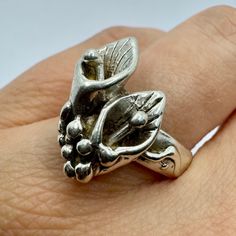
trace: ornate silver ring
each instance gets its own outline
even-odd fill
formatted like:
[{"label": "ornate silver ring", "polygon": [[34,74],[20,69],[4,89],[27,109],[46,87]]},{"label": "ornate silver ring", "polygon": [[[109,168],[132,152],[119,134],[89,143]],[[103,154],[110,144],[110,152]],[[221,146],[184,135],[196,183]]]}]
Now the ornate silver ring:
[{"label": "ornate silver ring", "polygon": [[134,161],[152,170],[168,177],[175,178],[181,175],[188,167],[192,160],[191,152],[169,135],[160,129],[166,101],[164,93],[160,91],[152,91],[138,92],[130,94],[125,90],[124,85],[137,67],[138,57],[138,46],[135,38],[129,37],[108,44],[98,49],[90,49],[84,53],[76,65],[72,87],[69,99],[62,108],[58,128],[59,132],[58,141],[61,147],[61,156],[67,160],[64,166],[64,171],[68,177],[74,177],[79,181],[85,183],[89,181],[95,176],[107,173],[127,164]]}]

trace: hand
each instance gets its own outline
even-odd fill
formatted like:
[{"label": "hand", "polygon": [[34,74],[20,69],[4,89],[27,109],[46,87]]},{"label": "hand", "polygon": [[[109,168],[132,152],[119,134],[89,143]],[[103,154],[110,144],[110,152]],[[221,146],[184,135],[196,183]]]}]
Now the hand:
[{"label": "hand", "polygon": [[[116,27],[104,31],[85,42],[56,55],[36,65],[0,91],[0,223],[1,235],[15,235],[19,236],[34,235],[127,235],[236,235],[236,62],[236,10],[228,7],[216,7],[205,11],[191,18],[184,23],[167,33],[152,29]],[[141,51],[139,67],[127,85],[128,90],[141,91],[157,89],[165,92],[167,96],[167,105],[163,128],[188,148],[192,148],[204,135],[216,126],[223,124],[220,130],[214,138],[202,147],[195,157],[191,166],[181,177],[175,180],[168,180],[136,164],[132,163],[109,174],[95,178],[88,184],[84,185],[62,175],[62,166],[64,162],[60,157],[60,150],[56,142],[58,115],[61,107],[68,98],[75,64],[85,50],[92,47],[96,48],[107,43],[131,35],[137,37]]]}]

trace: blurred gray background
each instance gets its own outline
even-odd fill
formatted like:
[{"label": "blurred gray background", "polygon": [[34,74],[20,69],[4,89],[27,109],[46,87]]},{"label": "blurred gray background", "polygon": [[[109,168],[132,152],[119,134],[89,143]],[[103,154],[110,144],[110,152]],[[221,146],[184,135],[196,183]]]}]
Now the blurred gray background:
[{"label": "blurred gray background", "polygon": [[236,0],[224,0],[220,1],[212,0],[123,0],[114,0],[84,1],[78,0],[0,0],[0,88],[2,87],[32,65],[48,56],[80,42],[99,31],[107,27],[116,25],[143,26],[159,28],[167,31],[194,14],[208,7],[221,4],[236,6]]}]

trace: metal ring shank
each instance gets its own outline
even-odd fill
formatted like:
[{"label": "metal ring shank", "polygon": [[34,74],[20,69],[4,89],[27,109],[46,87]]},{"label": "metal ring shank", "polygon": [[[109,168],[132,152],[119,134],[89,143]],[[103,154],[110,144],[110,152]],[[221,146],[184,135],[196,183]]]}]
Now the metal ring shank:
[{"label": "metal ring shank", "polygon": [[171,178],[175,178],[181,175],[188,167],[190,165],[193,158],[191,152],[176,140],[168,134],[162,130],[160,130],[157,137],[155,142],[153,144],[150,149],[137,159],[136,162],[156,172]]}]

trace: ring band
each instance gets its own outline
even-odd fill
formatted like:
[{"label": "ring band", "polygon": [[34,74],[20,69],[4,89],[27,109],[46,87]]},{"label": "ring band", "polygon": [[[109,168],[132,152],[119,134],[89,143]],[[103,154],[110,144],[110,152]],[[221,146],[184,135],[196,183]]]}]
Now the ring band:
[{"label": "ring band", "polygon": [[72,87],[69,99],[62,108],[58,128],[59,133],[58,140],[61,147],[61,154],[67,161],[64,165],[64,172],[69,177],[74,177],[79,181],[85,183],[90,181],[94,175],[95,176],[107,173],[127,164],[134,161],[154,171],[171,178],[175,178],[181,175],[188,167],[192,160],[191,152],[169,135],[160,129],[166,101],[164,93],[160,91],[152,91],[138,92],[130,94],[124,89],[124,85],[135,70],[137,66],[138,58],[138,48],[136,39],[132,37],[128,37],[108,44],[98,49],[91,49],[85,52],[76,65]]}]

